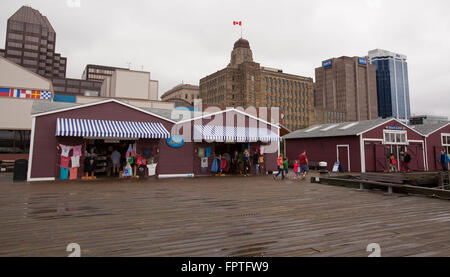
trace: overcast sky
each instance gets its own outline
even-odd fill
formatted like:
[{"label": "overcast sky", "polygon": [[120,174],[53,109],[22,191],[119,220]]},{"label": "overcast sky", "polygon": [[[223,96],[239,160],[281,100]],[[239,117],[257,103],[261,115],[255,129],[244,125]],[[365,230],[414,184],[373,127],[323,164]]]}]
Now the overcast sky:
[{"label": "overcast sky", "polygon": [[56,51],[68,58],[67,77],[80,78],[86,64],[99,64],[126,68],[130,62],[132,69],[150,71],[152,79],[159,81],[160,95],[180,82],[198,84],[199,79],[225,67],[228,63],[234,42],[240,37],[240,29],[231,23],[236,20],[243,21],[243,37],[249,40],[255,61],[264,66],[279,68],[288,73],[315,78],[314,71],[325,59],[342,56],[365,56],[369,50],[380,48],[407,55],[408,62],[411,108],[412,114],[430,114],[450,116],[450,15],[450,0],[408,1],[380,0],[250,1],[179,0],[149,1],[137,0],[117,1],[95,0],[0,0],[0,48],[5,45],[6,24],[9,17],[23,5],[29,5],[48,17],[57,34]]}]

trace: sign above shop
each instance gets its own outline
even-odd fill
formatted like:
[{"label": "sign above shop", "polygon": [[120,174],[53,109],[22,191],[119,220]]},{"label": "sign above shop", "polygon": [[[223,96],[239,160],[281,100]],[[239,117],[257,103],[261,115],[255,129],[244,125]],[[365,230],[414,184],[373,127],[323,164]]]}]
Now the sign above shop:
[{"label": "sign above shop", "polygon": [[391,130],[404,130],[404,127],[402,126],[386,126],[386,129]]},{"label": "sign above shop", "polygon": [[176,135],[169,137],[167,140],[167,144],[172,147],[174,148],[178,148],[184,145],[184,139],[183,137],[178,135]]}]

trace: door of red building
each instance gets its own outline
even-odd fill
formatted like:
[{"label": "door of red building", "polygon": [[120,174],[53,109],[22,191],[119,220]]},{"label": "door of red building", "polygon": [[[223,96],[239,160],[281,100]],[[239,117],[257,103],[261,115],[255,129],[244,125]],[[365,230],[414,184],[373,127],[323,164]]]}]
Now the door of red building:
[{"label": "door of red building", "polygon": [[424,171],[424,166],[423,149],[422,144],[411,144],[407,147],[408,153],[409,153],[411,157],[411,161],[409,165],[409,168],[414,171]]},{"label": "door of red building", "polygon": [[342,167],[342,168],[345,172],[349,172],[351,170],[350,163],[350,154],[349,145],[338,145],[337,148],[337,161],[339,161]]},{"label": "door of red building", "polygon": [[375,144],[375,171],[378,172],[388,171],[387,156],[388,152],[390,152],[390,146],[388,146],[380,144]]}]

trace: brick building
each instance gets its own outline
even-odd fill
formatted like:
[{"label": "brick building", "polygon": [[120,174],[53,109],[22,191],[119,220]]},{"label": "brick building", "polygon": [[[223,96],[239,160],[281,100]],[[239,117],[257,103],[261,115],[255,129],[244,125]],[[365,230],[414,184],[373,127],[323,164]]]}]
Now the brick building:
[{"label": "brick building", "polygon": [[312,78],[283,73],[282,69],[277,69],[259,66],[261,65],[253,61],[253,55],[248,41],[241,38],[235,42],[230,61],[227,67],[205,77],[200,80],[200,95],[204,104],[223,105],[237,107],[241,106],[246,108],[250,106],[259,107],[279,107],[281,111],[283,123],[290,129],[296,130],[313,124],[314,118],[314,103],[313,82]]}]

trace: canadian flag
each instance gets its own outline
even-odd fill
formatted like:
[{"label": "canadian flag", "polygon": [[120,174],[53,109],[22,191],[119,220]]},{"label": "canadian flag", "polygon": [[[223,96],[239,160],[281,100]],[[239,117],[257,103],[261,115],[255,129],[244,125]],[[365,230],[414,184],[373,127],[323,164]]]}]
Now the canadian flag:
[{"label": "canadian flag", "polygon": [[238,25],[242,26],[242,22],[240,21],[233,21],[233,25]]}]

